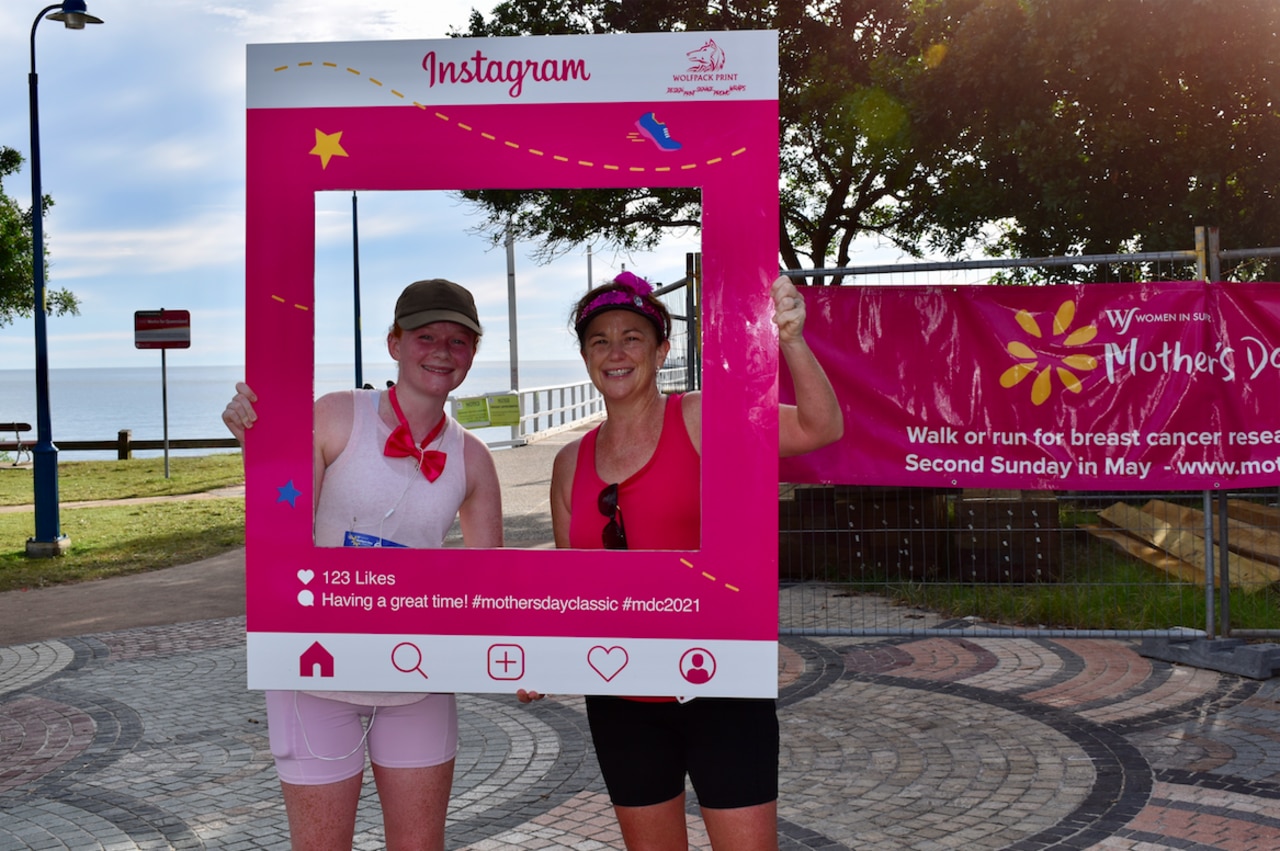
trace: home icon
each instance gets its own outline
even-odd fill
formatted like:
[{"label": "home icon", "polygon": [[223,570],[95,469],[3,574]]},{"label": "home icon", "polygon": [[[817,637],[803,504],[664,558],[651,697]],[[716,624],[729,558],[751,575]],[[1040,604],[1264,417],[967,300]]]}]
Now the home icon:
[{"label": "home icon", "polygon": [[328,678],[334,677],[334,656],[317,641],[312,643],[300,657],[300,665],[299,676],[304,677],[318,676]]}]

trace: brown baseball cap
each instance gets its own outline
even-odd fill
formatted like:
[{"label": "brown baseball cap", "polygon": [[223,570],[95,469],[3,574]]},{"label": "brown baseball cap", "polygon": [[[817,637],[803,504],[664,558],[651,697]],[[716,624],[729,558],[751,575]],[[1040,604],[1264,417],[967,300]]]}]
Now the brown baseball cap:
[{"label": "brown baseball cap", "polygon": [[462,286],[444,279],[429,279],[415,282],[406,287],[397,300],[395,311],[395,324],[404,331],[412,330],[433,322],[444,321],[454,322],[472,330],[478,335],[483,333],[472,294]]}]

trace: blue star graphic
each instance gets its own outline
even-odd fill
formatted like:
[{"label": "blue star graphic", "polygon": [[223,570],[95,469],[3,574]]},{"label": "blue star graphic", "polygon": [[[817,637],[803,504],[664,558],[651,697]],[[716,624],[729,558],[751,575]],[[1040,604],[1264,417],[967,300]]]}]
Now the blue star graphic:
[{"label": "blue star graphic", "polygon": [[277,488],[279,495],[277,502],[288,502],[291,507],[296,507],[296,499],[302,494],[294,486],[293,481],[289,480],[287,484]]}]

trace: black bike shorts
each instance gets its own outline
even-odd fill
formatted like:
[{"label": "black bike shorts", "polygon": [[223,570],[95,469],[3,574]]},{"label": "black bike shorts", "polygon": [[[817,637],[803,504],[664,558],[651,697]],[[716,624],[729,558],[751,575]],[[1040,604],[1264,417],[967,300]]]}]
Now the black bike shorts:
[{"label": "black bike shorts", "polygon": [[779,728],[773,699],[698,698],[686,703],[641,701],[609,696],[587,696],[587,713],[596,753],[613,805],[630,807],[647,806],[671,800],[684,792],[687,772],[702,808],[725,809],[759,805],[778,799]]}]

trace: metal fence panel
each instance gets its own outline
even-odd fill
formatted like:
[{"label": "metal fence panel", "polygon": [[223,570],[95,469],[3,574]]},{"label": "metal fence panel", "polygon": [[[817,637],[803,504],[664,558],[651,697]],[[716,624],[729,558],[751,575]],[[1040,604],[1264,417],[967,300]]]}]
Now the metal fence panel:
[{"label": "metal fence panel", "polygon": [[[905,636],[927,630],[934,635],[1033,637],[1059,636],[1164,637],[1279,634],[1280,514],[1275,490],[1234,493],[1101,493],[950,490],[894,487],[823,487],[782,485],[779,506],[780,629],[783,634]],[[787,272],[820,283],[864,286],[1085,283],[1208,279],[1230,255],[1227,272],[1257,268],[1249,259],[1275,257],[1278,249],[1224,252],[1201,229],[1193,250],[1138,254],[892,265]]]}]

